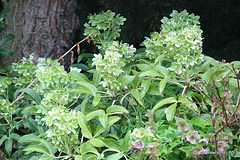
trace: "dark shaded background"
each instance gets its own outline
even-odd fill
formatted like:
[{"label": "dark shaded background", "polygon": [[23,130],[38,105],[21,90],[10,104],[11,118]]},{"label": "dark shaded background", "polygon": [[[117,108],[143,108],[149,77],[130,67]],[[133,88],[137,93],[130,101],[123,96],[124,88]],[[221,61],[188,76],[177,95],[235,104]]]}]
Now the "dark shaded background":
[{"label": "dark shaded background", "polygon": [[[174,10],[182,11],[186,8],[189,13],[193,13],[200,16],[201,27],[203,31],[204,42],[203,53],[219,60],[224,59],[228,61],[240,60],[240,0],[86,0],[79,0],[78,14],[80,18],[81,27],[87,20],[86,18],[89,13],[97,13],[102,11],[111,10],[127,18],[127,20],[122,28],[121,36],[120,39],[131,44],[134,44],[135,47],[139,47],[139,44],[143,41],[145,36],[149,36],[151,32],[160,30],[161,20],[164,16],[168,16]],[[81,28],[80,32],[82,34],[83,28]]]}]

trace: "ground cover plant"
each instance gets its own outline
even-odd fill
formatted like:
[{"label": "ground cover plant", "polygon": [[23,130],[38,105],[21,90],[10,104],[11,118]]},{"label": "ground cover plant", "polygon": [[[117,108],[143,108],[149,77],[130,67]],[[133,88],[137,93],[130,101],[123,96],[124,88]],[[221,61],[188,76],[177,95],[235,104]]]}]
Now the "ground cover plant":
[{"label": "ground cover plant", "polygon": [[239,141],[240,143],[239,116],[240,86],[239,81],[240,61],[235,61],[230,63],[220,62],[202,54],[202,31],[200,27],[199,17],[189,13],[185,10],[180,12],[174,10],[169,17],[163,17],[160,32],[154,32],[141,44],[142,48],[137,50],[134,46],[116,39],[120,36],[120,26],[124,24],[125,18],[110,11],[88,16],[89,22],[84,25],[86,38],[73,46],[80,52],[80,46],[83,41],[93,42],[100,52],[96,54],[83,53],[78,56],[78,64],[73,64],[68,73],[59,63],[72,49],[57,60],[39,58],[37,65],[33,61],[33,57],[23,58],[20,62],[11,64],[8,72],[2,73],[0,88],[0,158],[5,159],[17,159],[21,160],[28,159],[65,159],[86,160],[105,159],[109,160],[116,159],[158,160],[163,159],[237,159],[240,155]]}]

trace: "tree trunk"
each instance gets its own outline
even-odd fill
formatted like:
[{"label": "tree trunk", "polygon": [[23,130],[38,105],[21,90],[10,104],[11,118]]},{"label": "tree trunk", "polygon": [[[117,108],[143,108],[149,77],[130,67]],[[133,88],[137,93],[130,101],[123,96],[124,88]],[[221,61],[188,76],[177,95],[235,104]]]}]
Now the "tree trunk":
[{"label": "tree trunk", "polygon": [[[1,65],[5,66],[17,61],[23,57],[28,57],[32,54],[36,60],[40,57],[55,59],[58,58],[66,52],[73,44],[74,37],[77,29],[79,25],[78,21],[78,17],[76,16],[75,11],[77,4],[76,0],[9,0],[8,4],[10,11],[5,20],[6,25],[5,30],[0,35],[14,34],[15,38],[14,41],[7,45],[6,47],[14,52],[14,55],[11,57],[1,57]],[[67,68],[70,64],[70,55],[64,59],[66,60],[63,63]]]}]

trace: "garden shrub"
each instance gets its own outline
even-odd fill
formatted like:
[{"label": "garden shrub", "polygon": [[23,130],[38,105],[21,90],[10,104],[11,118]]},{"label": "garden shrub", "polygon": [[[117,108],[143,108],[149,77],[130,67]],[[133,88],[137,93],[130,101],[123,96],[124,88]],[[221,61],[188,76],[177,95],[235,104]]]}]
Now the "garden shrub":
[{"label": "garden shrub", "polygon": [[174,11],[169,18],[163,17],[161,31],[152,33],[143,43],[145,48],[137,50],[131,45],[118,41],[120,27],[126,19],[110,11],[88,16],[89,22],[85,24],[85,35],[92,35],[87,40],[92,39],[100,53],[92,55],[86,54],[79,55],[79,61],[87,57],[88,69],[84,66],[83,70],[73,67],[67,73],[57,60],[40,58],[37,64],[33,63],[33,57],[23,58],[20,62],[12,64],[11,69],[7,76],[1,76],[0,93],[0,123],[1,127],[0,134],[0,156],[4,159],[67,159],[84,160],[105,159],[109,160],[120,159],[156,160],[161,159],[228,159],[240,157],[239,140],[239,107],[240,93],[239,74],[240,62],[219,62],[202,54],[202,31],[200,27],[199,17],[184,11],[180,12]]}]

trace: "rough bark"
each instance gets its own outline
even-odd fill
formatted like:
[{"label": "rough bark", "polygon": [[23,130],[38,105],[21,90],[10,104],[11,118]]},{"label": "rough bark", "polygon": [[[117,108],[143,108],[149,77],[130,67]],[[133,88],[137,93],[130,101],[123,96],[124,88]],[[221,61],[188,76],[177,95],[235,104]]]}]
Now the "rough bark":
[{"label": "rough bark", "polygon": [[[23,57],[28,57],[32,54],[36,60],[40,57],[55,59],[60,57],[69,48],[73,45],[74,36],[77,29],[79,25],[77,15],[76,17],[75,10],[77,6],[76,0],[15,0],[9,0],[8,4],[10,8],[10,12],[6,18],[6,29],[0,34],[5,35],[11,33],[15,35],[15,39],[11,44],[6,47],[11,49],[14,53],[14,56],[5,58],[7,57],[2,58],[2,65],[7,65],[11,62],[17,61]],[[69,58],[65,58],[64,65],[69,66],[70,62]]]}]

